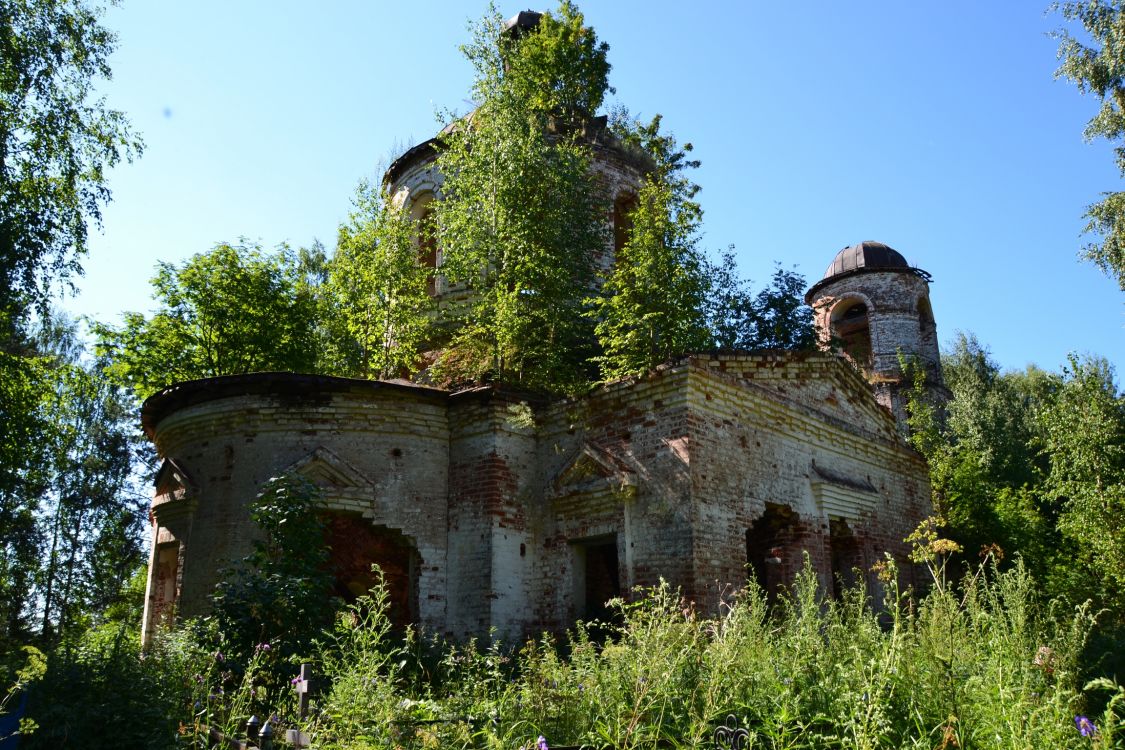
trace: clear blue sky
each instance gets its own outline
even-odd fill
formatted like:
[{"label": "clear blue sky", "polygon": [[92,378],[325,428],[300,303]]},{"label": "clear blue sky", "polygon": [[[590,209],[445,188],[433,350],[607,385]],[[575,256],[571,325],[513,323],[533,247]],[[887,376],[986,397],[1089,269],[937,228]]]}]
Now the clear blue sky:
[{"label": "clear blue sky", "polygon": [[[1059,367],[1071,351],[1101,354],[1118,366],[1125,362],[1124,296],[1096,268],[1077,259],[1084,207],[1104,191],[1122,189],[1108,143],[1085,144],[1080,135],[1097,102],[1054,76],[1056,43],[1046,36],[1062,19],[1044,14],[1045,2],[847,3],[684,2],[602,0],[580,3],[588,22],[609,45],[615,100],[644,118],[662,112],[666,126],[697,149],[707,248],[735,245],[744,275],[764,284],[775,260],[797,267],[813,283],[841,247],[866,239],[885,242],[934,275],[933,304],[943,348],[957,330],[974,332],[1004,367]],[[74,313],[116,323],[124,310],[150,311],[149,279],[158,260],[177,262],[241,234],[270,246],[286,241],[298,247],[318,238],[331,248],[356,184],[401,148],[433,135],[439,108],[466,111],[471,72],[456,49],[486,5],[466,2],[298,2],[125,2],[107,13],[106,24],[120,34],[112,82],[102,87],[110,105],[126,111],[148,145],[144,157],[109,174],[114,199],[105,212],[104,230],[93,237],[79,296],[65,304]],[[506,16],[525,6],[499,6]]]}]

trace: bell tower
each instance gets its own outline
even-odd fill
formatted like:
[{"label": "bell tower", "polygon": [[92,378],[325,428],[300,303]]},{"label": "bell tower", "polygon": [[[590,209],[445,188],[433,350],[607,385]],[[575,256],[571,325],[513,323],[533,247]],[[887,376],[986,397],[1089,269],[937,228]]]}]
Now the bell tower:
[{"label": "bell tower", "polygon": [[923,369],[928,397],[939,403],[949,399],[942,375],[935,323],[929,298],[930,274],[909,264],[901,254],[883,243],[866,241],[840,250],[823,277],[808,290],[804,299],[814,310],[816,328],[822,348],[836,350],[862,371],[874,390],[877,400],[892,412],[901,434],[909,436],[907,404],[913,384],[901,367],[900,354]]}]

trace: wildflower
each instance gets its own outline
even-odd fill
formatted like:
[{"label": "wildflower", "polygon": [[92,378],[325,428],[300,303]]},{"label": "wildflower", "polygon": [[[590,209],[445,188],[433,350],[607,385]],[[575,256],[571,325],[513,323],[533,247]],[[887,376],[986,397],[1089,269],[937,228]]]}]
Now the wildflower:
[{"label": "wildflower", "polygon": [[986,562],[990,557],[997,563],[1002,562],[1004,558],[1004,551],[999,545],[992,543],[993,544],[983,545],[979,553],[982,562]]},{"label": "wildflower", "polygon": [[1098,730],[1092,721],[1086,715],[1076,715],[1074,719],[1077,729],[1083,737],[1091,737],[1096,736]]},{"label": "wildflower", "polygon": [[296,686],[300,684],[303,680],[303,678],[299,676],[292,678],[290,682],[292,686]]},{"label": "wildflower", "polygon": [[1053,650],[1047,646],[1040,646],[1037,651],[1033,660],[1033,666],[1041,668],[1048,674],[1053,673],[1054,669],[1053,664],[1055,657]]},{"label": "wildflower", "polygon": [[265,652],[269,652],[271,648],[270,644],[268,643],[262,643],[257,646],[257,650],[263,651]]},{"label": "wildflower", "polygon": [[537,740],[536,746],[536,750],[549,750],[547,741],[544,736],[540,735]]},{"label": "wildflower", "polygon": [[894,573],[890,565],[885,561],[878,561],[871,566],[871,571],[875,573],[879,581],[886,583],[890,583],[894,577]]},{"label": "wildflower", "polygon": [[195,674],[193,677],[194,681],[201,684],[204,682],[204,677],[200,674]]},{"label": "wildflower", "polygon": [[221,651],[216,651],[213,655],[214,660],[217,661],[223,661],[224,657],[224,656]]}]

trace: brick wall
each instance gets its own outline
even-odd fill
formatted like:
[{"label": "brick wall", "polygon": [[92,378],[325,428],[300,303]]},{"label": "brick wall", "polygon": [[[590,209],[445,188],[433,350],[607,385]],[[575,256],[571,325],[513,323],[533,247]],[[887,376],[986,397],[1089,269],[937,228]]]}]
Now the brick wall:
[{"label": "brick wall", "polygon": [[[897,433],[893,419],[853,368],[832,355],[696,356],[633,381],[610,384],[579,400],[537,401],[485,387],[455,394],[410,385],[266,373],[182,384],[146,403],[145,424],[162,455],[173,459],[176,471],[163,472],[154,508],[158,544],[178,544],[179,614],[201,614],[222,566],[245,555],[255,533],[246,506],[270,477],[295,469],[325,489],[325,505],[344,531],[332,534],[342,585],[359,580],[364,560],[384,560],[398,617],[416,617],[425,627],[458,638],[487,637],[492,629],[507,642],[544,629],[559,630],[602,605],[590,598],[668,580],[708,611],[747,580],[747,562],[757,562],[770,587],[791,579],[807,554],[831,593],[833,564],[868,568],[887,550],[903,558],[903,538],[929,510],[926,466]],[[162,568],[153,562],[153,619],[167,602],[169,555]]]}]

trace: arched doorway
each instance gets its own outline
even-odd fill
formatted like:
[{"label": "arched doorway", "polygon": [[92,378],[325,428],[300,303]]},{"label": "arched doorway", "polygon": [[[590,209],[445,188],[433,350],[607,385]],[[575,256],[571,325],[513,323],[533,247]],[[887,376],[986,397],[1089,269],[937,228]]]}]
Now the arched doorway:
[{"label": "arched doorway", "polygon": [[330,550],[330,564],[335,581],[334,593],[349,603],[370,591],[379,580],[371,567],[376,564],[383,575],[388,599],[388,618],[397,629],[418,621],[418,597],[417,574],[422,561],[413,543],[401,531],[374,525],[360,516],[332,512],[325,516],[326,537]]}]

